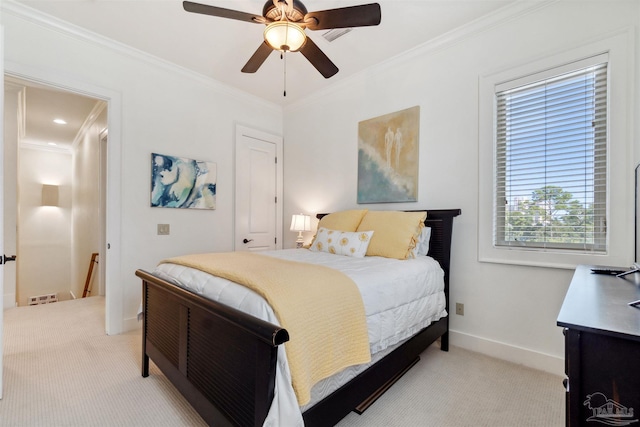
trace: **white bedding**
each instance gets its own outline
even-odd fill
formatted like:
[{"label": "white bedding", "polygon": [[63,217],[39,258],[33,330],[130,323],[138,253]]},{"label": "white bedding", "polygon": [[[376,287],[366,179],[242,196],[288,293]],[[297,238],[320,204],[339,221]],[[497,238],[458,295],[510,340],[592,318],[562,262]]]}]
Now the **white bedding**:
[{"label": "white bedding", "polygon": [[[355,258],[301,249],[260,252],[260,254],[290,260],[324,265],[341,271],[355,282],[363,298],[372,355],[381,352],[413,335],[424,327],[446,315],[443,272],[438,263],[432,258],[424,256],[416,259],[400,260],[378,257]],[[265,300],[250,289],[194,269],[174,264],[160,264],[153,274],[169,277],[175,282],[197,293],[275,324],[280,323]],[[264,426],[303,426],[301,412],[291,386],[290,375],[284,346],[279,346],[275,398]],[[312,402],[303,409],[308,408],[351,378],[353,374],[343,373],[338,381],[325,381],[312,391]],[[361,370],[354,366],[353,372]]]}]

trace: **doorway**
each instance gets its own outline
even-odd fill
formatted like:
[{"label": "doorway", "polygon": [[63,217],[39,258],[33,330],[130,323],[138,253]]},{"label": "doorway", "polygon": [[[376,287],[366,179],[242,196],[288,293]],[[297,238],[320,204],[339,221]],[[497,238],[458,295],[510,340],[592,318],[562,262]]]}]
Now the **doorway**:
[{"label": "doorway", "polygon": [[[86,284],[90,295],[105,295],[105,264],[101,253],[105,239],[104,212],[106,205],[104,191],[106,178],[104,171],[107,118],[107,105],[105,101],[59,88],[5,75],[5,155],[16,156],[8,163],[16,165],[14,170],[5,169],[4,174],[6,188],[14,191],[15,197],[5,195],[5,231],[13,229],[14,233],[5,234],[5,250],[18,254],[15,266],[4,270],[4,308],[67,300],[82,297]],[[99,269],[91,269],[94,260],[101,264]],[[89,277],[90,270],[96,271]]]}]

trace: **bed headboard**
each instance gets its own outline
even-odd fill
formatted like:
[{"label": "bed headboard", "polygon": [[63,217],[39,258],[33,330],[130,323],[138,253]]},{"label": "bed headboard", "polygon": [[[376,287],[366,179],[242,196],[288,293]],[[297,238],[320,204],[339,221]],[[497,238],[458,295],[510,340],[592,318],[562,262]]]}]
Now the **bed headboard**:
[{"label": "bed headboard", "polygon": [[[448,308],[449,282],[451,251],[451,242],[453,226],[453,219],[457,216],[461,215],[461,209],[445,209],[443,210],[427,210],[427,216],[425,222],[425,226],[431,227],[431,237],[428,256],[430,256],[438,261],[444,271],[445,291],[447,298],[447,310]],[[316,214],[316,218],[320,219],[328,213]],[[421,212],[426,210],[407,210],[407,212]]]},{"label": "bed headboard", "polygon": [[425,226],[431,227],[432,231],[428,255],[437,260],[441,265],[445,273],[445,282],[448,286],[448,277],[450,269],[451,251],[451,244],[453,225],[453,219],[461,214],[461,209],[454,209],[450,210],[428,210],[425,222]]}]

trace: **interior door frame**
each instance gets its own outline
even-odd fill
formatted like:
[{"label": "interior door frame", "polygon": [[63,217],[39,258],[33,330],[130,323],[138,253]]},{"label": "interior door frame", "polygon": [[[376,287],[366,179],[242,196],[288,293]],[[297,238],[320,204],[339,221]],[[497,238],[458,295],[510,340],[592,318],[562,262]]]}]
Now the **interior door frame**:
[{"label": "interior door frame", "polygon": [[[100,161],[99,168],[99,182],[100,190],[99,203],[100,227],[99,246],[101,255],[106,253],[107,247],[107,239],[106,241],[107,232],[106,215],[108,203],[107,202],[107,189],[108,171],[107,167],[108,163],[108,134],[109,132],[108,127],[99,133],[99,157]],[[102,296],[106,295],[105,283],[106,271],[106,263],[101,263],[99,258],[98,267],[98,295]]]},{"label": "interior door frame", "polygon": [[[282,249],[283,245],[283,152],[283,138],[275,135],[254,129],[237,123],[236,128],[235,144],[237,145],[241,138],[246,137],[256,139],[275,144],[276,148],[276,196],[277,200],[276,205],[276,249]],[[237,250],[237,245],[238,237],[236,231],[237,206],[234,199],[234,215],[233,220],[234,240],[234,250]],[[235,177],[239,170],[237,156],[234,160]],[[234,182],[234,198],[235,196],[236,182]],[[234,157],[236,151],[234,149]]]},{"label": "interior door frame", "polygon": [[[2,314],[0,314],[0,400],[3,396],[3,352],[4,308],[4,282],[3,278],[4,272],[0,270],[0,310],[2,310]],[[4,159],[4,77],[0,83],[0,111],[2,119],[0,122],[0,165],[3,165]],[[0,176],[0,256],[4,255],[4,211],[4,179],[3,172]],[[0,58],[4,60],[4,26],[0,24]],[[4,75],[4,61],[0,63],[0,69],[3,77]]]},{"label": "interior door frame", "polygon": [[[17,307],[17,273],[20,257],[17,250],[18,234],[17,179],[12,182],[4,178],[18,176],[17,162],[18,158],[18,146],[7,146],[7,137],[11,140],[21,138],[24,133],[24,122],[23,117],[25,105],[25,88],[20,85],[8,82],[3,79],[4,89],[2,93],[4,97],[2,104],[3,108],[11,107],[15,111],[4,111],[2,124],[3,128],[2,135],[4,139],[3,143],[2,152],[5,157],[3,161],[2,177],[4,181],[2,193],[3,201],[2,209],[3,217],[0,221],[2,225],[4,234],[1,239],[4,249],[0,254],[14,255],[19,256],[17,260],[9,264],[5,263],[2,273],[3,283],[2,287],[4,300],[2,305],[3,309]],[[13,126],[7,126],[7,120],[13,121]],[[7,285],[12,285],[8,292]]]},{"label": "interior door frame", "polygon": [[95,86],[68,76],[62,76],[52,69],[33,68],[9,61],[5,61],[3,77],[10,76],[36,84],[55,88],[104,101],[107,105],[109,140],[107,147],[106,172],[106,206],[104,212],[104,233],[100,250],[100,263],[104,265],[105,311],[105,330],[108,335],[115,335],[124,332],[124,282],[121,277],[121,232],[121,134],[122,100],[120,93],[107,88]]}]

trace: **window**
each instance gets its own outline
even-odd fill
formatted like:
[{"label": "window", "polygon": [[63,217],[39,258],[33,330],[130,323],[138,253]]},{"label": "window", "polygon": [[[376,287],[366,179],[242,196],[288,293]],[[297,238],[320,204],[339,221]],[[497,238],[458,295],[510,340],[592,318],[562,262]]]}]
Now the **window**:
[{"label": "window", "polygon": [[586,252],[605,253],[607,243],[607,67],[606,56],[599,56],[571,66],[581,68],[548,70],[541,76],[535,75],[497,85],[495,96],[495,144],[494,243],[496,247],[516,247],[536,249],[556,249]]},{"label": "window", "polygon": [[[573,48],[560,48],[554,53],[531,60],[516,61],[508,54],[492,73],[478,76],[478,219],[477,232],[478,258],[480,262],[573,269],[578,264],[629,266],[633,260],[634,169],[638,154],[634,151],[634,59],[629,55],[635,35],[631,30],[623,30],[610,36]],[[517,106],[535,94],[539,97],[535,115],[528,121],[518,114]],[[567,95],[557,102],[558,109],[549,108],[559,87],[572,81],[580,90],[564,91]],[[575,108],[583,117],[573,117],[573,132],[564,123]],[[525,152],[526,141],[531,146],[535,133],[542,146]],[[569,92],[582,99],[582,106],[569,102]],[[498,127],[498,113],[505,117]]]}]

